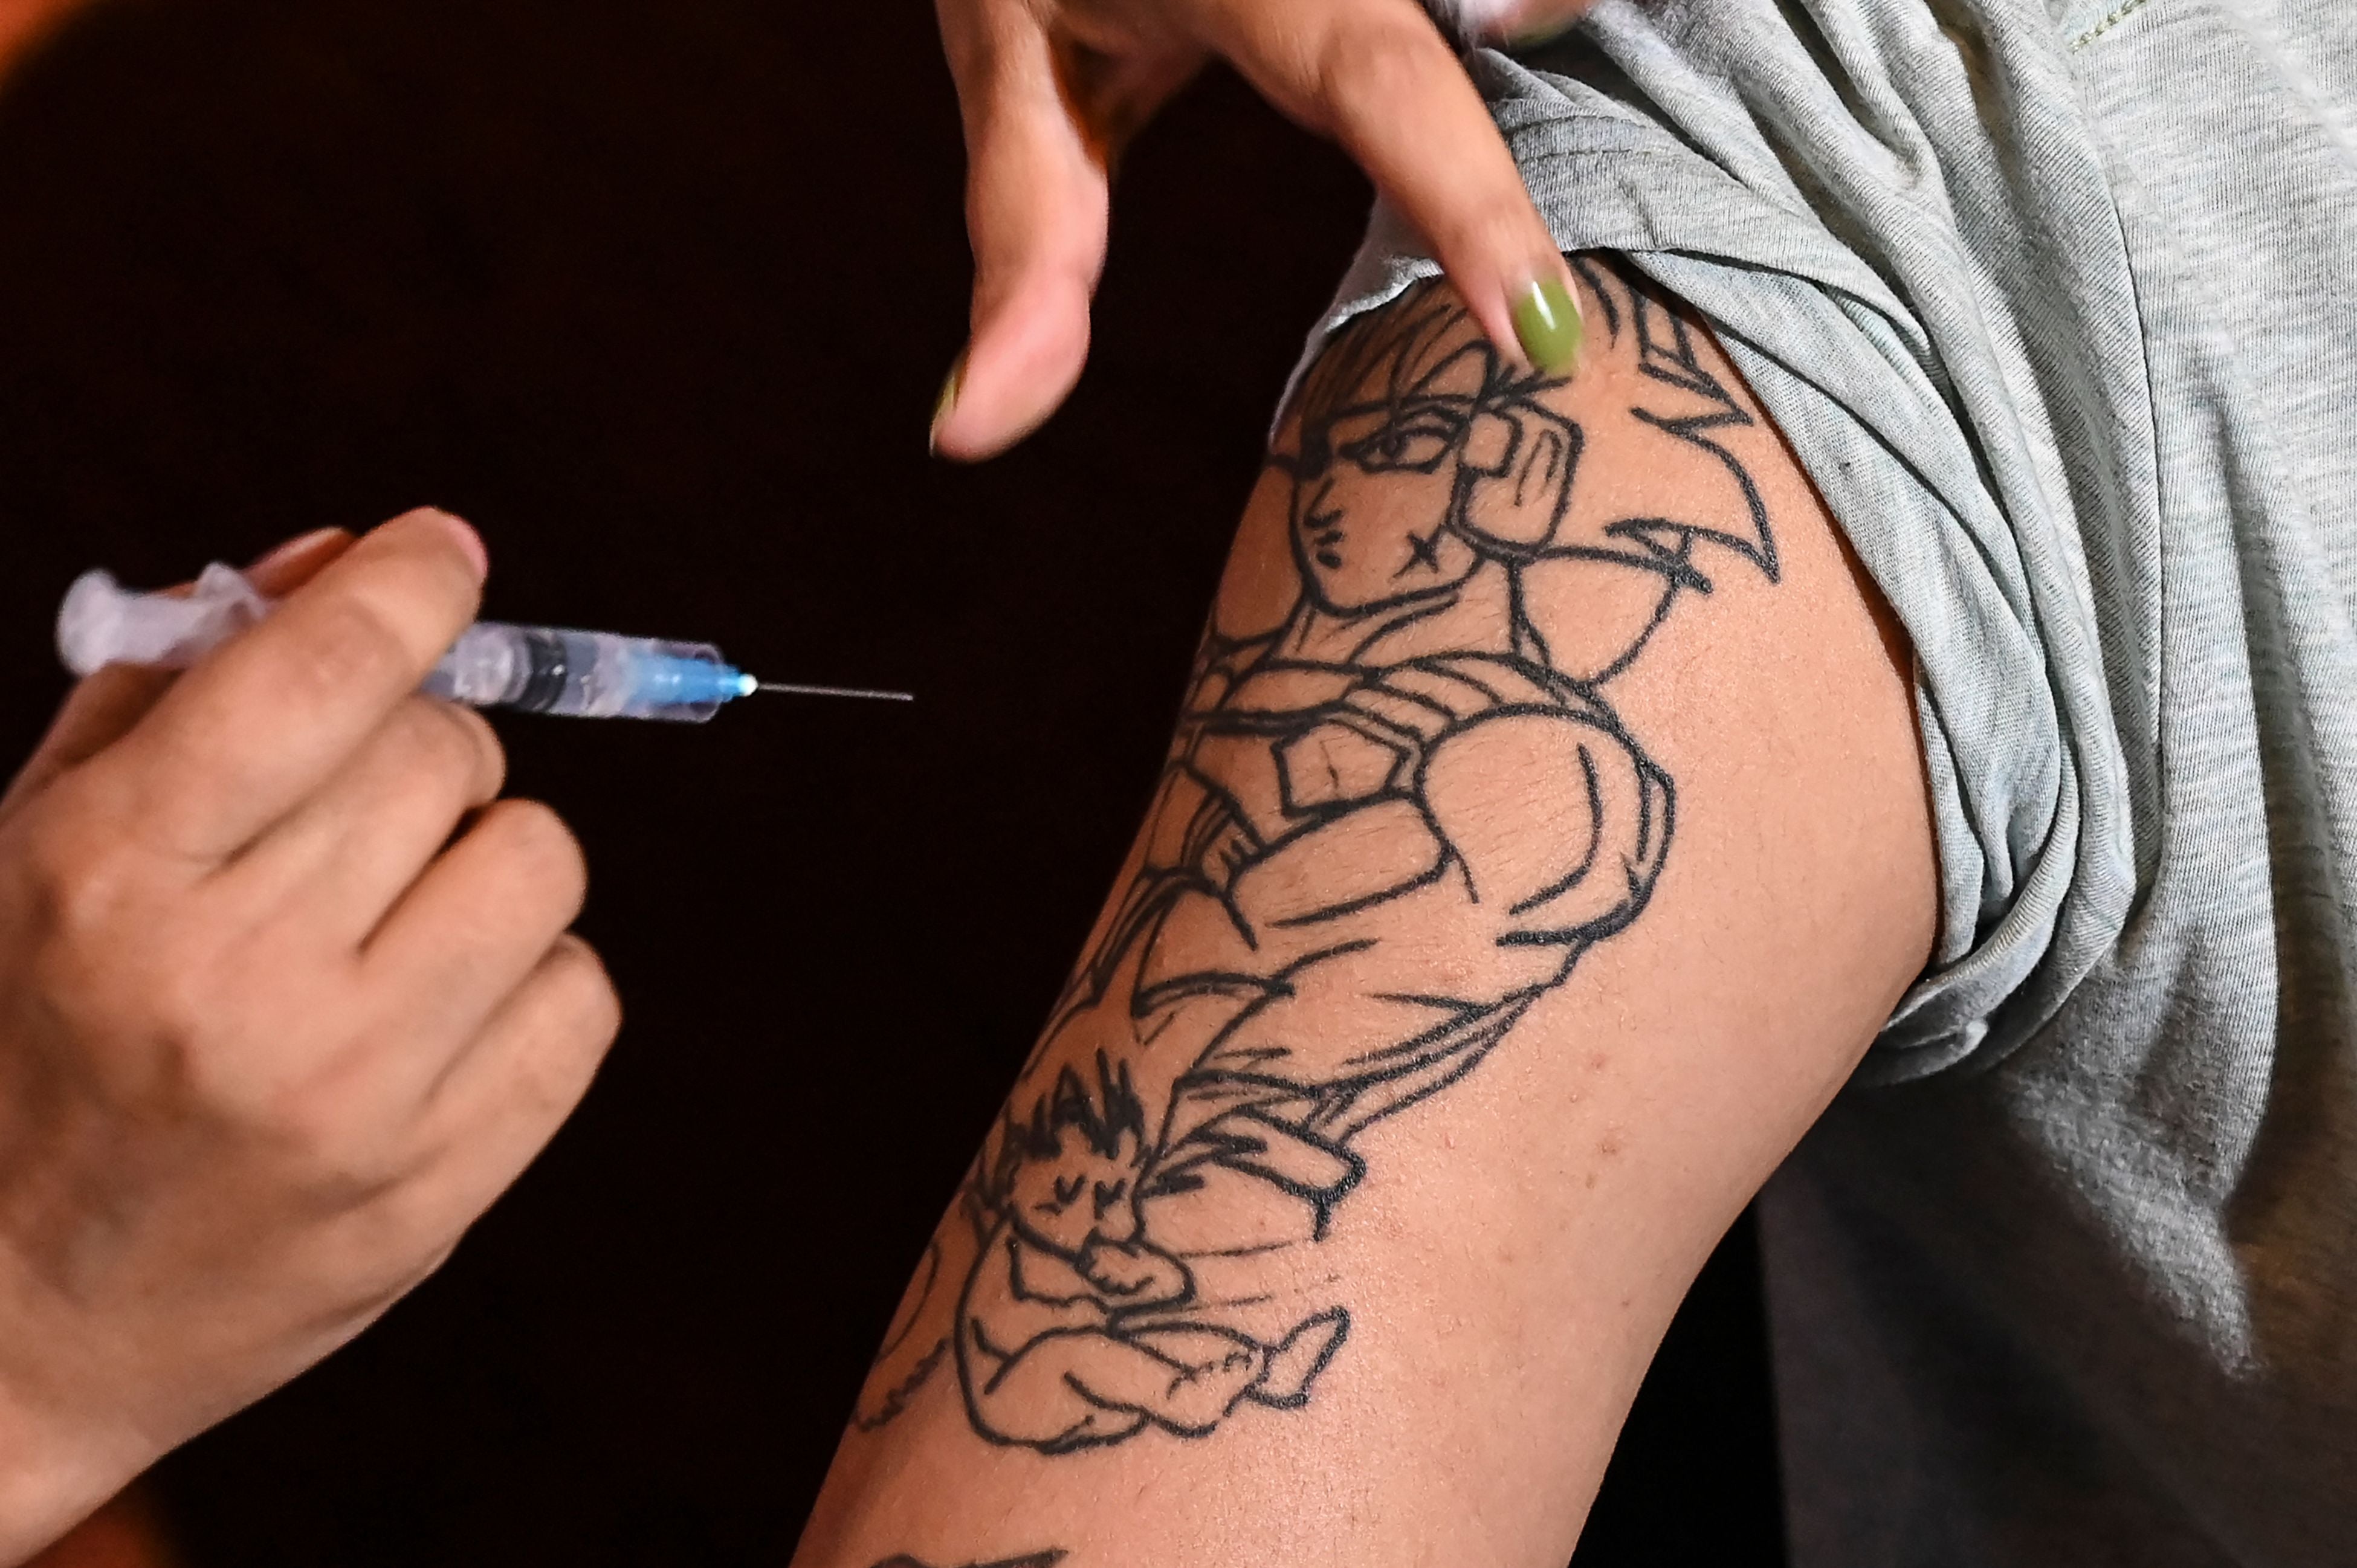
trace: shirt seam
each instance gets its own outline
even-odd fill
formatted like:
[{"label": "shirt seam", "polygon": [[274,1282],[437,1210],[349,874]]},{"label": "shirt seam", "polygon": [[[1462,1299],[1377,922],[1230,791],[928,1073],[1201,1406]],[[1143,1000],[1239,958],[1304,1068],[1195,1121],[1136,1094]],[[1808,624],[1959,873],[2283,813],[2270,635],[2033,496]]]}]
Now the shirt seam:
[{"label": "shirt seam", "polygon": [[2101,18],[2086,30],[2070,41],[2067,48],[2072,51],[2081,48],[2117,26],[2146,5],[2148,0],[2126,0]]}]

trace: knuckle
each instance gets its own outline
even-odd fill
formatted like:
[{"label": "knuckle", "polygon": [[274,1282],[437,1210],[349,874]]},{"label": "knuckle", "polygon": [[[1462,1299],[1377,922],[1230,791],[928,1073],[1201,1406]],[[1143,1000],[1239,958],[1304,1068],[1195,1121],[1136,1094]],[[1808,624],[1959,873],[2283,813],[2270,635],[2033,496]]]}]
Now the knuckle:
[{"label": "knuckle", "polygon": [[127,835],[116,832],[84,811],[58,810],[46,812],[29,825],[22,854],[23,871],[52,927],[70,930],[110,924],[139,881],[139,869]]},{"label": "knuckle", "polygon": [[240,1052],[210,1049],[197,1063],[205,1105],[269,1153],[294,1189],[322,1208],[347,1208],[361,1203],[403,1179],[413,1163],[409,1120],[392,1112],[380,1090],[379,1076],[398,1040],[381,1033],[359,1035],[323,1050],[318,1041],[292,1040],[284,1031],[254,1029]]},{"label": "knuckle", "polygon": [[1420,27],[1388,18],[1329,27],[1308,44],[1307,60],[1301,68],[1314,99],[1348,120],[1362,113],[1395,113],[1401,102],[1427,91],[1430,83],[1434,39]]},{"label": "knuckle", "polygon": [[371,595],[350,591],[326,593],[311,607],[309,615],[291,627],[282,646],[283,679],[310,698],[336,699],[353,690],[393,690],[419,677],[424,664],[386,608]]},{"label": "knuckle", "polygon": [[145,1004],[142,1010],[159,1037],[188,1056],[193,1068],[206,1040],[220,1027],[225,1013],[221,971],[188,922],[175,922],[151,936],[143,967],[146,981],[139,989]]},{"label": "knuckle", "polygon": [[76,996],[94,989],[98,999],[116,1005],[145,991],[148,981],[180,962],[179,950],[188,944],[189,921],[173,919],[154,882],[154,870],[133,836],[116,825],[83,812],[48,812],[26,841],[18,865],[35,943],[34,971],[50,996]]},{"label": "knuckle", "polygon": [[52,977],[70,974],[77,987],[57,998],[73,1011],[81,1028],[84,1062],[113,1102],[143,1117],[167,1123],[210,1122],[249,1124],[259,1120],[255,1059],[241,1044],[234,990],[197,923],[185,921],[147,934],[135,974],[79,956],[50,970]]},{"label": "knuckle", "polygon": [[32,939],[20,971],[44,1013],[70,1039],[75,1069],[107,1102],[146,1125],[210,1128],[270,1151],[289,1171],[365,1174],[368,1128],[350,1125],[350,1087],[340,1071],[356,1020],[344,972],[298,956],[206,884],[157,880],[153,864],[103,815],[56,813],[44,822],[17,864],[33,865]]},{"label": "knuckle", "polygon": [[380,691],[414,684],[472,615],[479,598],[479,582],[458,542],[455,521],[429,510],[408,513],[375,531],[289,602],[302,610],[272,618],[273,636],[283,640],[293,678],[313,681],[331,693],[354,682]]}]

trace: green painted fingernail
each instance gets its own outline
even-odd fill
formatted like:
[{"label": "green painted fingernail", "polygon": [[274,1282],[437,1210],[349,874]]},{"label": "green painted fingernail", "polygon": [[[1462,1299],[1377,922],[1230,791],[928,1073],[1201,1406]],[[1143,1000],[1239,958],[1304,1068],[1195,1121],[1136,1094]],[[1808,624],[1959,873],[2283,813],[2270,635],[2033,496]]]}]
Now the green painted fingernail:
[{"label": "green painted fingernail", "polygon": [[1534,279],[1513,303],[1512,316],[1517,339],[1531,362],[1544,374],[1566,374],[1576,368],[1585,333],[1578,307],[1568,287],[1557,278]]},{"label": "green painted fingernail", "polygon": [[940,432],[955,407],[959,395],[963,373],[965,366],[965,354],[961,352],[947,373],[935,403],[929,428],[928,444],[929,451],[937,450]]}]

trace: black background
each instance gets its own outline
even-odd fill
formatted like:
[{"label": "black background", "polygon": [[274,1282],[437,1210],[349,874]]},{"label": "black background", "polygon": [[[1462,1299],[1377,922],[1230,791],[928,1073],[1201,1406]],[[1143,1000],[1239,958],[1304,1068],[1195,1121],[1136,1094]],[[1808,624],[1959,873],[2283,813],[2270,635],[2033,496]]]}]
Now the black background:
[{"label": "black background", "polygon": [[[928,460],[922,427],[965,320],[960,145],[951,91],[921,0],[838,5],[685,0],[126,0],[80,22],[0,102],[0,741],[21,755],[62,690],[47,634],[62,585],[88,564],[156,584],[326,522],[358,527],[428,500],[473,518],[493,554],[489,614],[711,639],[764,675],[913,688],[914,709],[761,699],[701,729],[504,722],[515,789],[555,803],[587,844],[594,886],[582,928],[607,955],[630,1014],[621,1043],[579,1115],[439,1274],[346,1352],[166,1462],[157,1490],[192,1565],[782,1563],[901,1280],[1045,1008],[1144,805],[1192,640],[1284,375],[1355,241],[1367,191],[1351,168],[1216,74],[1185,95],[1126,160],[1091,367],[1068,411],[1013,456],[968,471]],[[1646,1388],[1578,1558],[1581,1564],[1775,1561],[1779,1529],[1756,1271],[1748,1225],[1713,1260]]]}]

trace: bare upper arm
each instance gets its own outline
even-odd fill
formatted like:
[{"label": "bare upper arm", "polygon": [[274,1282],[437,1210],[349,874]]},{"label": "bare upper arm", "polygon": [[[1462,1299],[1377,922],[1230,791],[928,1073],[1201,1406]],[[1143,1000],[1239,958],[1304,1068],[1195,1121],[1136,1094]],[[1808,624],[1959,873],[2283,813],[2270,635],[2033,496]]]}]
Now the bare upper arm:
[{"label": "bare upper arm", "polygon": [[1079,1564],[1559,1563],[1570,1546],[1631,1393],[1686,1283],[1717,1235],[1835,1090],[1924,958],[1933,935],[1932,859],[1904,651],[1792,456],[1704,329],[1604,260],[1583,257],[1588,360],[1567,384],[1503,361],[1442,286],[1421,287],[1338,337],[1307,379],[1246,514],[1151,816],[1073,977],[894,1325],[798,1561],[809,1568],[866,1568],[903,1551],[942,1568],[1058,1548]]}]

